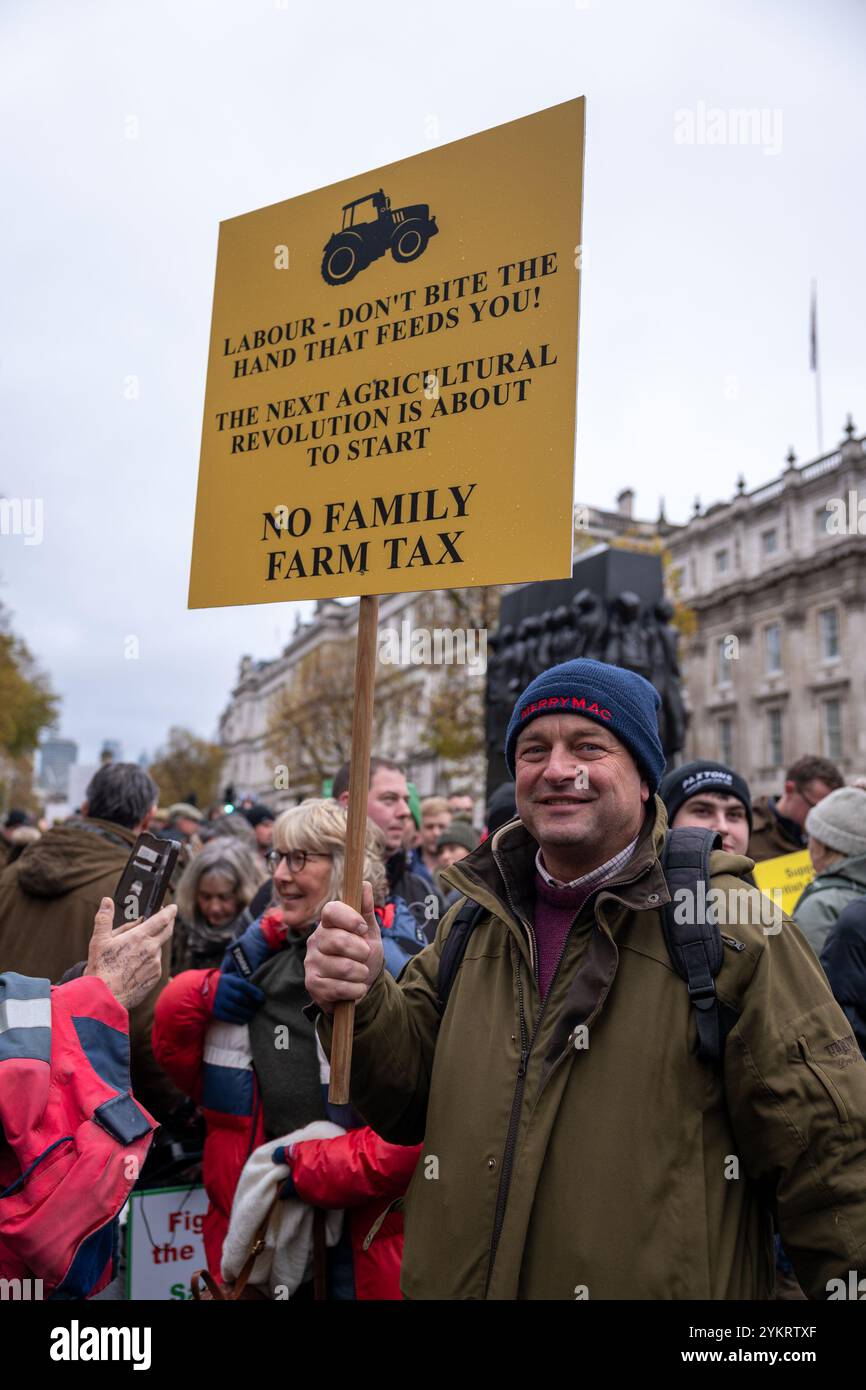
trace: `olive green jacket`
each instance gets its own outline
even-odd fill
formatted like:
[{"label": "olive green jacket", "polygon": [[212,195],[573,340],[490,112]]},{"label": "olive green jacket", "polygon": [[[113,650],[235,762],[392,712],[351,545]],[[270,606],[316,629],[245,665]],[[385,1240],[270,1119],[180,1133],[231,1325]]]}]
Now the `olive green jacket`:
[{"label": "olive green jacket", "polygon": [[[721,917],[727,941],[716,992],[739,1016],[727,1039],[723,1071],[696,1058],[696,1025],[685,982],[672,969],[656,906],[670,898],[657,858],[666,827],[664,807],[656,797],[630,862],[583,905],[543,1006],[535,983],[533,921],[535,840],[514,820],[447,872],[448,880],[489,911],[473,932],[441,1021],[436,1004],[439,956],[458,907],[442,920],[434,943],[410,961],[398,983],[383,971],[356,1010],[350,1098],[368,1121],[389,1142],[424,1145],[405,1203],[404,1294],[411,1299],[760,1299],[773,1295],[772,1207],[799,1279],[811,1297],[827,1298],[827,1280],[866,1270],[866,1065],[811,950],[795,925],[761,922],[761,895],[736,876],[752,867],[747,859],[716,850],[711,858],[712,885],[725,891]],[[317,1026],[327,1050],[332,1021],[322,1016]]]}]

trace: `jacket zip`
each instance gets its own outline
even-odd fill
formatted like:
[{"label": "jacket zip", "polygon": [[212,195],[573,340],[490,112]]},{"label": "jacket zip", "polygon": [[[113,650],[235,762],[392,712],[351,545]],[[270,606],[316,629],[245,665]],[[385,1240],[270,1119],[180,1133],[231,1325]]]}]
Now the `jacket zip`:
[{"label": "jacket zip", "polygon": [[[522,1105],[528,1059],[544,1018],[551,995],[579,913],[578,913],[567,934],[531,1037],[527,1046],[525,1017],[523,1003],[521,963],[518,959],[518,1004],[521,1039],[521,1052],[503,1156],[485,1288],[485,1298],[489,1291],[498,1245],[502,1230],[510,1185],[517,1131]],[[505,876],[502,875],[510,905],[515,915],[529,931],[532,941],[532,929],[516,911]],[[621,888],[639,880],[648,869],[646,865],[640,873],[615,885]],[[590,902],[595,893],[607,886],[601,883],[590,895],[583,906]]]},{"label": "jacket zip", "polygon": [[522,964],[518,957],[517,973],[518,1003],[521,1051],[504,1150],[494,1218],[494,1222],[485,1288],[485,1298],[489,1290],[498,1245],[502,1229],[510,1184],[518,1124],[522,1105],[528,1059],[537,1029],[533,1031],[533,1036],[527,1044],[525,1015],[523,1001]]},{"label": "jacket zip", "polygon": [[523,1097],[528,1060],[547,1010],[560,967],[577,920],[579,911],[566,936],[531,1037],[527,1045],[525,1014],[524,1010],[521,963],[518,959],[518,1004],[521,1044],[521,1052],[507,1133],[498,1192],[485,1292],[489,1290],[495,1259],[503,1225],[511,1178],[516,1140]]},{"label": "jacket zip", "polygon": [[529,946],[531,969],[535,972],[537,956],[537,949],[533,927],[519,912],[512,896],[509,882],[495,851],[493,856],[499,870],[505,889],[508,903],[516,920],[522,925],[526,932]]}]

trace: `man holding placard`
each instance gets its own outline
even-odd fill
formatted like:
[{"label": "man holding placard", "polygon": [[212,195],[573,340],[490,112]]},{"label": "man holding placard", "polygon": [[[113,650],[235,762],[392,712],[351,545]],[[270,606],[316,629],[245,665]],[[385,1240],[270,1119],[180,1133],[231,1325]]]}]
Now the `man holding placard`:
[{"label": "man holding placard", "polygon": [[[189,592],[190,608],[359,596],[355,675],[352,691],[351,768],[344,898],[361,906],[361,849],[365,832],[380,595],[565,577],[571,573],[585,100],[576,99],[222,223],[219,238]],[[339,1011],[329,1094],[334,1105],[346,1103],[352,1031],[350,1003]]]},{"label": "man holding placard", "polygon": [[[519,696],[508,728],[505,760],[516,778],[517,815],[445,875],[475,908],[455,974],[443,969],[461,905],[447,914],[433,944],[410,962],[398,984],[382,970],[382,944],[367,889],[361,915],[342,903],[328,903],[307,947],[306,986],[321,1011],[318,1029],[327,1051],[333,1041],[330,1014],[342,1000],[356,1003],[351,1100],[384,1139],[424,1145],[407,1197],[402,1292],[414,1299],[762,1299],[773,1293],[772,1205],[798,1277],[811,1297],[826,1299],[834,1281],[861,1267],[866,1238],[866,1064],[845,1045],[851,1028],[797,927],[763,928],[759,893],[738,877],[752,865],[743,856],[715,850],[708,859],[712,885],[726,903],[724,957],[713,989],[692,992],[673,969],[660,915],[672,896],[660,862],[668,822],[656,790],[665,764],[657,726],[658,695],[642,676],[583,658],[542,672]],[[711,999],[728,1021],[720,1055],[708,1062],[698,1007]]]}]

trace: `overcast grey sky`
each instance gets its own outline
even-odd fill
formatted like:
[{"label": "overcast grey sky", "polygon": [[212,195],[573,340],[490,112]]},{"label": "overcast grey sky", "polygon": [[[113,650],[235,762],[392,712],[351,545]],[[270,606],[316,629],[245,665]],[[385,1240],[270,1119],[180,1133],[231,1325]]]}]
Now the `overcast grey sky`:
[{"label": "overcast grey sky", "polygon": [[[696,492],[705,503],[731,494],[741,470],[752,488],[779,471],[790,443],[803,460],[817,453],[808,343],[809,278],[818,278],[825,449],[835,445],[848,410],[865,430],[863,225],[865,5],[859,0],[668,0],[496,0],[308,4],[291,0],[5,0],[0,11],[0,94],[5,150],[0,228],[5,301],[0,356],[3,421],[0,496],[44,498],[44,542],[27,546],[21,536],[0,536],[0,598],[63,698],[61,732],[80,741],[82,760],[94,760],[103,737],[119,738],[127,757],[154,750],[174,722],[212,736],[242,652],[270,658],[286,643],[298,607],[286,604],[188,612],[186,600],[218,222],[582,94],[588,99],[576,496],[609,507],[620,487],[634,486],[639,514],[654,516],[663,493],[671,520],[686,520]],[[697,143],[711,108],[761,110],[765,137],[756,144]],[[695,118],[696,143],[683,143],[686,110]],[[139,639],[139,659],[124,656],[128,637]],[[137,377],[139,398],[127,399],[129,377]]]}]

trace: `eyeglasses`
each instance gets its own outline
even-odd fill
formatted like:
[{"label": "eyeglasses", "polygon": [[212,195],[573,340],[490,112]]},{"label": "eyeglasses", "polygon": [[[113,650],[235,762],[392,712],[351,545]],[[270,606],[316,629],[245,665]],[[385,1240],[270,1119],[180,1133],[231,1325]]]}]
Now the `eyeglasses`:
[{"label": "eyeglasses", "polygon": [[299,850],[293,850],[286,852],[271,850],[266,857],[266,862],[270,872],[275,873],[282,860],[286,860],[289,870],[294,874],[302,872],[308,860],[315,859],[330,859],[331,855]]},{"label": "eyeglasses", "polygon": [[813,808],[819,803],[810,799],[805,793],[805,792],[801,786],[797,785],[796,789],[801,798],[805,801],[808,807]]}]

